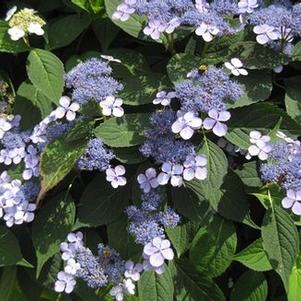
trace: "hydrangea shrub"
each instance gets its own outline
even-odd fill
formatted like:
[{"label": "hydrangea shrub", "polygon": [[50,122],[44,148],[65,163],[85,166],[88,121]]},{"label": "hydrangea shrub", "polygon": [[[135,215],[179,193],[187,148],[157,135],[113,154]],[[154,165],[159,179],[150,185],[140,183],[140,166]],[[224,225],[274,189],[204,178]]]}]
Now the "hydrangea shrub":
[{"label": "hydrangea shrub", "polygon": [[301,263],[300,242],[301,208],[301,2],[285,0],[95,0],[6,1],[1,5],[0,44],[0,301],[95,301],[99,300],[158,301],[202,301],[299,300],[301,293]]}]

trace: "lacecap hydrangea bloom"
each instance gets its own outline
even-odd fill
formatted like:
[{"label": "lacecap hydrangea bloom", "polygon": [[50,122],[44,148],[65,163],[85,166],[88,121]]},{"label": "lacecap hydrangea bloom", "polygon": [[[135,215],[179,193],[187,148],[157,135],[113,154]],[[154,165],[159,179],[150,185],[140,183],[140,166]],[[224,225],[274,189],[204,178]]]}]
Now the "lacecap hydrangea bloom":
[{"label": "lacecap hydrangea bloom", "polygon": [[153,0],[124,0],[118,6],[111,18],[123,21],[127,21],[132,14],[134,14],[147,17],[147,24],[143,31],[145,35],[149,36],[156,41],[161,38],[162,34],[171,34],[181,26],[193,26],[197,35],[201,36],[206,42],[212,41],[215,36],[220,36],[224,34],[233,34],[241,30],[242,26],[233,27],[227,19],[236,15],[242,12],[242,5],[240,8],[235,1],[228,0],[208,2],[204,0],[199,0],[195,1],[189,0],[169,0],[165,1]]},{"label": "lacecap hydrangea bloom", "polygon": [[41,18],[37,15],[35,10],[27,8],[22,9],[18,11],[16,5],[8,11],[5,19],[8,23],[10,27],[8,33],[12,40],[16,41],[29,35],[34,34],[40,36],[44,35],[44,31],[42,27],[47,23]]}]

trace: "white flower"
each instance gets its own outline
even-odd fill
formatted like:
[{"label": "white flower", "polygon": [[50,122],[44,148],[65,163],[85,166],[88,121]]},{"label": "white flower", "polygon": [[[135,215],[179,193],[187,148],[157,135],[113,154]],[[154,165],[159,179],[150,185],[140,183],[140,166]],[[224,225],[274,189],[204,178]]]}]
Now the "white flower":
[{"label": "white flower", "polygon": [[75,102],[71,103],[71,99],[67,96],[62,96],[59,101],[60,106],[54,111],[55,117],[58,119],[62,119],[66,114],[66,119],[69,121],[71,121],[75,119],[76,117],[76,112],[80,109],[80,105],[79,104]]},{"label": "white flower", "polygon": [[82,232],[78,232],[74,233],[69,233],[67,236],[68,243],[69,242],[73,244],[77,244],[75,245],[81,246],[83,242],[82,243],[83,239],[83,235]]},{"label": "white flower", "polygon": [[13,6],[12,8],[8,10],[6,14],[5,21],[9,21],[14,14],[17,10],[17,6]]},{"label": "white flower", "polygon": [[166,239],[163,240],[161,237],[155,237],[152,241],[144,246],[143,253],[144,257],[149,263],[153,268],[158,268],[165,264],[164,263],[165,259],[169,261],[174,259],[174,253],[171,247],[170,241]]},{"label": "white flower", "polygon": [[213,40],[214,36],[215,36],[221,31],[215,26],[213,26],[209,25],[204,22],[202,22],[199,27],[195,30],[196,35],[201,36],[205,40],[203,41],[209,42]]},{"label": "white flower", "polygon": [[190,181],[195,178],[199,180],[203,180],[207,178],[207,159],[205,156],[201,155],[196,155],[198,156],[188,156],[183,164],[185,169],[184,168],[183,177],[186,181]]},{"label": "white flower", "polygon": [[201,13],[207,13],[209,8],[209,2],[208,4],[206,0],[196,0],[195,3],[196,9]]},{"label": "white flower", "polygon": [[220,137],[226,135],[228,128],[223,122],[230,120],[231,114],[227,111],[218,112],[216,109],[211,109],[208,113],[208,117],[204,120],[203,124],[204,128],[208,130],[212,129],[214,134]]},{"label": "white flower", "polygon": [[172,98],[174,98],[176,97],[176,93],[174,92],[168,92],[162,91],[156,94],[156,98],[153,100],[153,104],[158,105],[156,104],[160,104],[164,106],[169,106],[171,102]]},{"label": "white flower", "polygon": [[116,60],[113,56],[105,55],[101,55],[102,58],[110,62],[113,62],[122,63],[121,60],[117,59]]},{"label": "white flower", "polygon": [[154,168],[150,168],[146,170],[145,175],[143,174],[139,174],[137,178],[138,183],[140,184],[140,188],[143,189],[144,193],[146,193],[150,192],[151,188],[156,188],[160,185],[159,184],[157,180],[157,174],[155,169]]},{"label": "white flower", "polygon": [[2,139],[5,133],[11,129],[12,127],[11,123],[9,122],[4,118],[0,117],[0,139]]},{"label": "white flower", "polygon": [[43,34],[45,33],[44,30],[42,28],[42,27],[39,23],[35,23],[31,22],[29,25],[29,27],[27,29],[29,33],[33,33],[39,36],[45,35]]},{"label": "white flower", "polygon": [[124,297],[124,294],[123,285],[121,284],[118,285],[113,287],[109,292],[109,294],[113,297],[115,297],[115,300],[118,301],[123,301]]},{"label": "white flower", "polygon": [[110,181],[113,188],[119,188],[117,187],[122,186],[126,185],[126,179],[123,175],[125,174],[125,170],[124,166],[120,165],[119,165],[114,168],[108,168],[106,171],[106,179],[109,183]]},{"label": "white flower", "polygon": [[290,208],[292,208],[292,212],[295,214],[300,216],[301,214],[301,190],[296,191],[292,190],[288,189],[290,190],[287,190],[287,195],[282,201],[282,206],[287,209]]},{"label": "white flower", "polygon": [[120,117],[124,115],[124,111],[122,107],[123,101],[121,98],[116,98],[113,96],[109,96],[104,100],[99,103],[99,104],[102,109],[102,112],[104,116],[111,116]]},{"label": "white flower", "polygon": [[123,282],[123,289],[126,295],[135,295],[135,286],[131,279],[124,279]]},{"label": "white flower", "polygon": [[124,279],[123,282],[118,285],[113,287],[110,291],[109,294],[113,297],[115,297],[115,300],[118,301],[123,301],[125,295],[135,295],[135,286],[131,279]]},{"label": "white flower", "polygon": [[76,260],[72,258],[67,261],[67,264],[64,269],[65,272],[71,275],[75,275],[78,270],[80,269],[80,264],[75,261]]},{"label": "white flower", "polygon": [[261,160],[265,160],[268,158],[268,154],[272,149],[271,145],[269,144],[270,138],[270,137],[266,135],[262,135],[259,131],[251,131],[250,134],[250,141],[252,145],[248,148],[248,153],[246,157],[246,158],[250,158],[252,156],[257,156]]},{"label": "white flower", "polygon": [[275,27],[267,25],[268,24],[264,24],[262,25],[258,25],[253,28],[254,33],[257,34],[256,39],[256,40],[259,44],[263,45],[269,42],[269,41],[273,41],[281,38],[281,34]]},{"label": "white flower", "polygon": [[195,130],[200,129],[202,125],[202,121],[197,115],[195,112],[189,112],[185,113],[181,111],[178,111],[177,114],[178,119],[172,124],[172,132],[175,133],[179,133],[181,137],[185,140],[186,140],[190,139],[193,135]]},{"label": "white flower", "polygon": [[113,20],[117,20],[126,21],[129,19],[130,15],[134,13],[135,12],[135,8],[133,6],[136,2],[136,0],[125,0],[123,4],[122,2],[119,6],[118,4],[116,11],[113,13],[112,18]]},{"label": "white flower", "polygon": [[230,70],[232,74],[236,76],[243,75],[248,75],[248,71],[245,69],[241,67],[243,67],[243,63],[237,58],[232,58],[230,62],[225,62],[225,67]]},{"label": "white flower", "polygon": [[34,213],[33,213],[36,209],[36,204],[26,202],[17,206],[16,209],[17,209],[15,215],[14,213],[15,224],[23,224],[21,223],[26,222],[28,223],[33,221],[34,219]]},{"label": "white flower", "polygon": [[76,282],[73,276],[65,272],[61,271],[62,272],[59,272],[57,276],[58,280],[55,283],[55,291],[58,292],[64,292],[68,294],[69,294],[73,291],[76,284]]},{"label": "white flower", "polygon": [[282,72],[284,67],[282,66],[284,65],[279,65],[275,67],[274,66],[273,71],[276,73],[281,73]]},{"label": "white flower", "polygon": [[143,270],[143,265],[138,263],[136,264],[130,260],[128,260],[125,264],[125,270],[126,268],[124,275],[126,278],[130,278],[132,280],[136,282],[139,281],[140,277],[140,274]]},{"label": "white flower", "polygon": [[160,39],[160,35],[166,30],[166,25],[161,23],[159,20],[151,20],[144,29],[143,31],[145,35],[150,36],[151,36],[152,39],[156,40]]},{"label": "white flower", "polygon": [[163,163],[162,167],[162,171],[158,176],[158,183],[161,185],[166,185],[169,181],[170,180],[172,186],[176,187],[180,187],[183,183],[183,177],[182,179],[183,169],[184,169],[182,165],[179,164]]},{"label": "white flower", "polygon": [[247,13],[249,14],[253,12],[255,8],[256,8],[260,5],[257,2],[257,0],[240,0],[238,4],[240,14]]},{"label": "white flower", "polygon": [[181,25],[181,19],[177,17],[174,18],[168,22],[166,28],[165,27],[165,32],[169,34],[173,33],[175,29]]},{"label": "white flower", "polygon": [[20,39],[25,36],[25,31],[21,28],[17,26],[15,26],[13,27],[9,29],[8,28],[8,33],[13,41],[16,41]]}]

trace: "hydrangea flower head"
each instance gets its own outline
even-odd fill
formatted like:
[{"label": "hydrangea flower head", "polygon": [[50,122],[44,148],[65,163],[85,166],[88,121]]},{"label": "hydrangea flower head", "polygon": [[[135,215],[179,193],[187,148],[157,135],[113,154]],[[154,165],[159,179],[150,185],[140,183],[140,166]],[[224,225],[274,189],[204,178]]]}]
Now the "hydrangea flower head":
[{"label": "hydrangea flower head", "polygon": [[107,97],[115,95],[124,88],[119,82],[112,78],[112,70],[108,62],[98,58],[93,58],[80,63],[67,73],[65,77],[66,83],[66,87],[72,90],[72,99],[80,104],[84,104],[90,101],[100,102],[107,98]]},{"label": "hydrangea flower head", "polygon": [[109,168],[110,166],[110,161],[114,158],[114,154],[109,150],[104,145],[102,140],[98,138],[94,138],[89,141],[86,148],[85,153],[82,155],[77,164],[79,169],[84,170],[90,170],[88,171],[96,170],[103,171]]},{"label": "hydrangea flower head", "polygon": [[31,9],[25,8],[17,12],[16,8],[12,8],[7,14],[6,20],[7,20],[10,27],[8,30],[8,34],[9,34],[12,40],[16,41],[30,34],[35,34],[39,36],[44,35],[44,31],[42,27],[46,24],[44,20],[35,14],[37,12]]}]

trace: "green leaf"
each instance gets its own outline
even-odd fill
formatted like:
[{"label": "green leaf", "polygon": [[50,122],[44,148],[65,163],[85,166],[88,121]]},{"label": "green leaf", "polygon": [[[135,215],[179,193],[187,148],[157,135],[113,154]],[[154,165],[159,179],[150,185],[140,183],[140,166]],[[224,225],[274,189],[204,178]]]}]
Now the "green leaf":
[{"label": "green leaf", "polygon": [[25,43],[23,39],[18,40],[20,41],[12,41],[8,33],[8,29],[10,28],[7,22],[2,20],[0,20],[0,52],[16,53],[21,52],[29,51],[30,49]]},{"label": "green leaf", "polygon": [[106,55],[110,55],[117,59],[121,60],[121,63],[112,64],[113,74],[120,79],[124,79],[133,75],[138,75],[149,74],[152,72],[144,56],[139,52],[131,49],[123,48],[117,48],[115,49],[111,49],[105,52]]},{"label": "green leaf", "polygon": [[49,144],[44,150],[41,155],[41,161],[40,166],[42,179],[41,186],[40,198],[48,191],[56,186],[60,182],[64,179],[67,174],[71,171],[75,164],[83,153],[85,149],[86,144],[86,140],[84,139],[73,142],[67,142],[64,136]]},{"label": "green leaf", "polygon": [[226,218],[234,221],[243,222],[246,217],[247,217],[249,205],[244,189],[244,185],[238,176],[234,172],[230,170],[224,179],[224,183],[222,185],[219,190],[215,191],[212,195],[210,199],[210,203],[213,208],[221,215]]},{"label": "green leaf", "polygon": [[252,161],[244,164],[239,168],[235,170],[235,172],[241,179],[244,184],[249,187],[262,187],[262,185],[263,185],[258,173],[257,163],[256,161]]},{"label": "green leaf", "polygon": [[[82,299],[79,300],[95,301],[99,301],[99,299],[97,295],[95,290],[87,286],[87,284],[83,281],[81,280],[77,282],[76,287],[74,293]],[[101,300],[103,300],[102,298]]]},{"label": "green leaf", "polygon": [[266,133],[267,132],[273,129],[278,122],[281,117],[284,119],[281,125],[281,131],[293,137],[299,136],[301,130],[301,126],[299,125],[287,115],[284,111],[270,103],[258,103],[249,106],[235,109],[231,110],[232,117],[229,122],[228,126],[229,130],[226,137],[230,142],[238,146],[243,149],[247,149],[250,145],[249,138],[249,132],[255,129]]},{"label": "green leaf", "polygon": [[5,266],[17,265],[27,267],[31,267],[33,266],[24,259],[20,249],[18,241],[14,234],[8,228],[4,226],[0,226],[0,247],[1,245],[0,252],[0,267]]},{"label": "green leaf", "polygon": [[88,138],[92,136],[91,134],[94,127],[95,121],[91,121],[88,119],[82,118],[74,125],[72,129],[67,132],[65,136],[65,141],[68,143],[77,143]]},{"label": "green leaf", "polygon": [[285,102],[286,110],[289,116],[291,117],[300,124],[301,124],[301,90],[300,86],[301,76],[296,76],[285,80],[286,92],[285,98]]},{"label": "green leaf", "polygon": [[120,217],[115,222],[111,223],[107,226],[108,239],[110,247],[111,247],[118,251],[122,258],[126,258],[128,259],[138,255],[139,257],[141,253],[141,248],[135,242],[133,237],[129,234],[128,229],[128,221],[127,216],[124,215]]},{"label": "green leaf", "polygon": [[173,228],[166,228],[165,231],[168,237],[171,242],[173,247],[176,251],[179,258],[182,254],[183,254],[188,250],[198,228],[198,225],[194,223],[190,222],[186,222],[186,223],[178,225],[177,227]]},{"label": "green leaf", "polygon": [[99,13],[102,9],[104,4],[104,1],[102,0],[71,0],[72,4],[73,3],[82,9],[90,13],[92,13],[91,12],[95,14]]},{"label": "green leaf", "polygon": [[191,190],[183,187],[178,188],[172,188],[171,193],[172,191],[172,199],[174,206],[178,213],[184,216],[190,220],[196,222],[203,222],[203,223],[211,217],[213,213],[210,206],[208,201],[205,200],[202,196],[198,195]]},{"label": "green leaf", "polygon": [[216,144],[205,138],[203,143],[198,153],[206,155],[207,161],[208,177],[205,181],[194,180],[186,183],[186,186],[193,191],[198,195],[200,199],[204,198],[210,201],[213,194],[219,189],[223,182],[224,178],[227,173],[228,165],[228,161],[224,153],[221,148],[216,145]]},{"label": "green leaf", "polygon": [[78,209],[78,219],[83,225],[87,225],[95,227],[97,226],[111,223],[117,219],[121,215],[125,208],[130,198],[130,194],[128,190],[128,185],[125,187],[121,187],[117,189],[112,188],[110,184],[106,182],[103,175],[99,175],[94,178],[89,184],[86,188],[82,196],[80,201],[80,205]]},{"label": "green leaf", "polygon": [[66,239],[67,234],[71,231],[75,218],[75,205],[69,195],[65,192],[59,195],[54,199],[50,200],[39,212],[33,223],[32,232],[33,243],[36,251],[37,261],[37,277],[40,273],[43,266],[47,261],[49,259],[59,251],[60,243]]},{"label": "green leaf", "polygon": [[101,45],[103,51],[106,51],[117,36],[120,30],[115,24],[113,24],[109,18],[101,18],[103,19],[99,19],[95,20],[92,24],[92,27],[96,36],[98,40]]},{"label": "green leaf", "polygon": [[293,53],[292,57],[294,61],[301,61],[301,41],[299,41],[294,47]]},{"label": "green leaf", "polygon": [[[52,102],[48,97],[43,94],[35,87],[30,83],[27,80],[20,85],[18,90],[17,93],[17,98],[22,98],[19,100],[17,99],[16,101],[24,101],[28,100],[31,101],[34,106],[40,110],[41,116],[38,116],[44,118],[49,115],[49,114],[52,110]],[[27,117],[32,120],[34,116],[31,114]],[[23,120],[24,116],[22,113],[22,118]]]},{"label": "green leaf", "polygon": [[154,272],[144,272],[141,277],[138,283],[138,287],[139,301],[173,301],[173,297],[174,287],[171,274],[168,267],[165,265],[165,272],[161,275],[159,275]]},{"label": "green leaf", "polygon": [[286,291],[288,290],[288,281],[292,268],[295,263],[299,249],[299,238],[297,230],[292,219],[286,211],[279,207],[274,207],[267,210],[263,220],[262,229],[263,246],[268,256],[270,262],[273,268],[280,276],[284,284]]},{"label": "green leaf", "polygon": [[144,141],[144,132],[149,126],[149,114],[129,114],[119,118],[111,118],[100,125],[95,129],[95,133],[96,137],[101,138],[107,146],[116,147],[128,147],[142,144]]},{"label": "green leaf", "polygon": [[207,61],[207,64],[214,65],[223,62],[229,53],[233,44],[237,43],[243,39],[243,35],[244,35],[243,31],[242,31],[237,34],[233,35],[227,35],[220,37],[213,43],[209,43],[207,48],[203,56],[204,56],[204,60]]},{"label": "green leaf", "polygon": [[206,227],[201,227],[193,240],[190,252],[190,258],[197,270],[211,277],[216,277],[222,274],[228,267],[231,263],[236,250],[237,239],[234,225],[230,222],[216,215],[212,222]]},{"label": "green leaf", "polygon": [[200,57],[194,56],[190,54],[180,53],[178,53],[171,58],[167,66],[167,72],[170,79],[174,84],[187,78],[187,74],[193,69],[197,68],[202,64],[202,60]]},{"label": "green leaf", "polygon": [[58,103],[59,99],[62,95],[64,84],[64,67],[62,63],[57,56],[50,52],[45,50],[39,49],[35,49],[30,52],[27,61],[27,70],[28,76],[33,85],[45,95],[49,98],[55,103]]},{"label": "green leaf", "polygon": [[263,301],[267,300],[268,292],[268,285],[264,275],[265,274],[252,271],[248,271],[242,274],[235,284],[231,293],[230,301]]},{"label": "green leaf", "polygon": [[297,259],[296,263],[293,267],[291,273],[289,277],[288,288],[288,297],[287,295],[288,301],[297,301],[300,299],[301,283],[301,256],[299,255]]},{"label": "green leaf", "polygon": [[189,261],[183,260],[177,260],[176,265],[177,273],[175,281],[176,285],[175,288],[177,295],[177,301],[224,301],[225,297],[220,289],[213,280],[200,273],[193,267]]},{"label": "green leaf", "polygon": [[262,244],[263,243],[261,238],[256,240],[244,249],[238,253],[234,256],[234,260],[239,262],[246,266],[247,267],[255,271],[267,271],[272,269],[272,267],[265,251]]},{"label": "green leaf", "polygon": [[243,94],[235,103],[227,105],[228,108],[234,108],[246,106],[268,99],[272,91],[272,78],[271,73],[264,71],[249,71],[248,76],[243,77],[239,77],[237,81],[241,86]]},{"label": "green leaf", "polygon": [[89,17],[84,15],[80,16],[80,15],[75,14],[73,15],[69,15],[55,20],[49,23],[47,32],[48,38],[48,42],[47,47],[49,50],[53,50],[59,48],[67,46],[71,43],[90,25],[91,21]]},{"label": "green leaf", "polygon": [[31,87],[25,91],[20,92],[24,95],[24,97],[18,94],[19,90],[18,89],[13,109],[13,114],[18,115],[22,116],[21,123],[20,121],[20,126],[22,130],[32,130],[33,127],[41,121],[41,113],[38,107],[35,106],[32,101],[25,97],[30,97],[30,98],[35,94],[31,94],[35,88],[31,90]]},{"label": "green leaf", "polygon": [[121,163],[130,164],[136,164],[146,161],[146,157],[143,156],[139,150],[139,148],[134,146],[135,147],[123,148],[117,148],[113,149],[113,152],[117,160],[121,162]]},{"label": "green leaf", "polygon": [[12,297],[15,287],[17,279],[16,274],[17,276],[17,271],[16,267],[6,267],[3,271],[0,281],[0,300],[3,301],[13,301]]},{"label": "green leaf", "polygon": [[267,187],[265,186],[262,188],[257,192],[252,192],[251,194],[255,196],[261,203],[264,208],[268,209],[270,206],[270,199],[272,196],[273,204],[279,206],[280,206],[282,200],[285,196],[283,191],[279,185],[277,184],[271,184]]},{"label": "green leaf", "polygon": [[125,78],[121,80],[122,85],[123,83],[124,88],[119,94],[125,104],[134,106],[152,103],[158,91],[160,91],[163,85],[160,79],[164,78],[163,74],[150,73],[146,73],[148,74],[134,75]]},{"label": "green leaf", "polygon": [[249,69],[260,69],[258,70],[267,69],[272,69],[287,62],[287,58],[280,53],[276,53],[272,48],[260,45],[256,42],[252,41],[245,41],[236,43],[230,47],[231,53],[231,57],[239,57],[243,62],[245,66]]},{"label": "green leaf", "polygon": [[119,20],[113,20],[112,17],[113,14],[116,10],[118,5],[120,5],[120,1],[118,0],[105,0],[105,5],[108,16],[110,17],[114,24],[115,24],[127,33],[134,37],[139,38],[137,37],[143,38],[143,34],[142,32],[143,28],[143,24],[144,18],[136,15],[135,14],[131,16],[130,17],[126,22],[123,22]]}]

